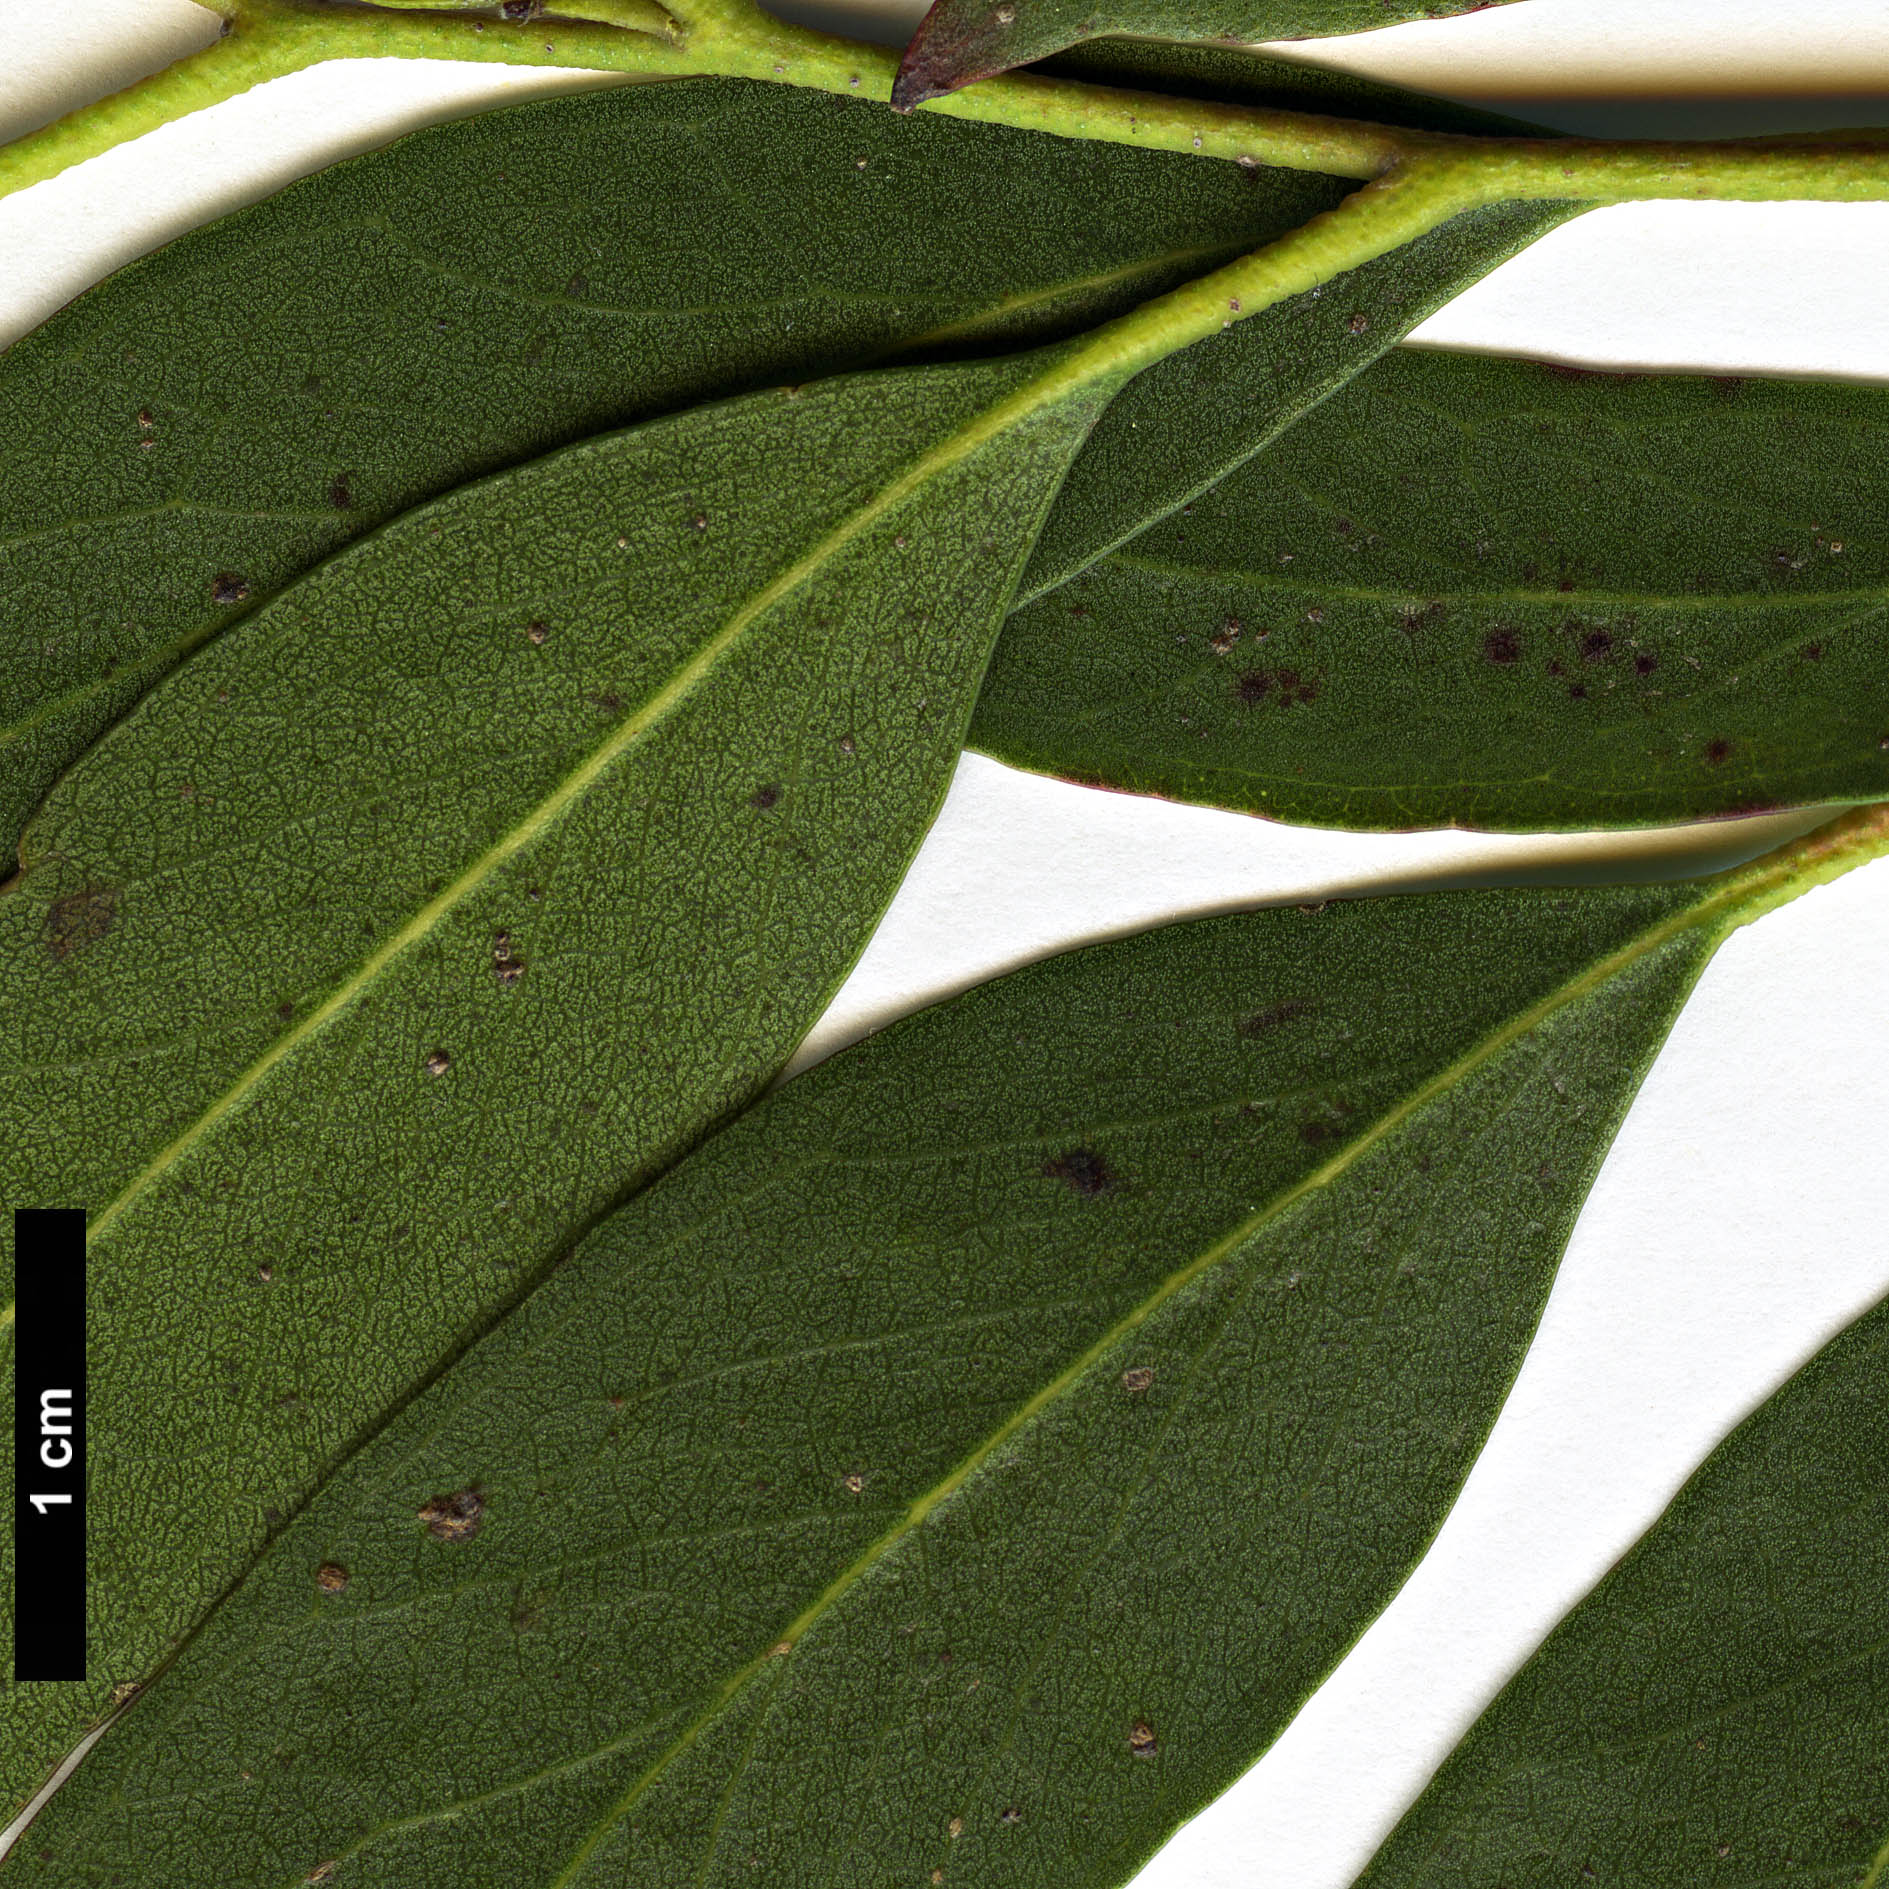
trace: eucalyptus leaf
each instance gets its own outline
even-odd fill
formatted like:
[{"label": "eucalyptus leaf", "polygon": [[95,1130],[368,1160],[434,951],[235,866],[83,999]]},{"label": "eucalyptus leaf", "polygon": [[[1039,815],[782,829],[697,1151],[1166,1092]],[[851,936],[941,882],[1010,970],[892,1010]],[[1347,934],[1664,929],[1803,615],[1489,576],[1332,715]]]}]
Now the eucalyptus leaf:
[{"label": "eucalyptus leaf", "polygon": [[1632,1092],[1717,939],[1842,850],[1827,837],[1723,879],[1678,885],[1433,894],[1186,923],[1043,962],[901,1024],[785,1087],[599,1226],[568,1263],[345,1465],[83,1764],[28,1838],[19,1880],[80,1889],[136,1856],[140,1884],[454,1886],[899,1883],[1112,1886],[1265,1747],[1402,1581],[1442,1518],[1520,1363],[1584,1192]]},{"label": "eucalyptus leaf", "polygon": [[[416,502],[580,436],[722,395],[898,358],[1023,346],[1072,333],[1281,234],[1341,200],[1349,182],[972,125],[762,84],[697,79],[534,103],[430,129],[293,186],[124,270],[0,356],[0,841],[10,840],[57,775],[170,667],[323,556]],[[1056,581],[1244,458],[1553,217],[1535,209],[1480,212],[1347,279],[1344,302],[1302,299],[1143,375],[1132,412],[1083,458],[1072,506],[1031,589]],[[1202,96],[1305,104],[1468,130],[1477,116],[1385,88],[1252,58],[1088,54],[1101,78],[1156,82]],[[1368,331],[1350,334],[1350,314],[1368,307]]]},{"label": "eucalyptus leaf", "polygon": [[1889,1302],[1844,1332],[1719,1446],[1645,1537],[1558,1628],[1476,1724],[1359,1880],[1361,1889],[1424,1885],[1526,1889],[1572,1881],[1682,1889],[1701,1884],[1785,1882],[1839,1889],[1877,1889],[1889,1872],[1889,1667],[1884,1595],[1889,1595]]},{"label": "eucalyptus leaf", "polygon": [[970,739],[1009,762],[1076,778],[1304,821],[1350,826],[1580,827],[1674,821],[1774,804],[1889,796],[1889,696],[1879,652],[1889,574],[1889,391],[1865,385],[1605,374],[1445,352],[1400,350],[1360,377],[1255,464],[1009,621],[980,700]]},{"label": "eucalyptus leaf", "polygon": [[709,407],[583,444],[421,507],[333,559],[181,667],[63,778],[25,833],[24,869],[0,898],[0,1200],[88,1208],[92,1372],[89,1534],[93,1636],[87,1685],[12,1687],[0,1711],[0,1779],[26,1794],[118,1687],[141,1681],[335,1463],[614,1201],[755,1095],[800,1040],[856,957],[940,803],[991,642],[1036,526],[1102,395],[1040,355],[865,375]]},{"label": "eucalyptus leaf", "polygon": [[1476,10],[1505,0],[1210,0],[985,0],[933,0],[904,56],[892,95],[895,108],[903,110],[1086,41],[1112,35],[1158,40],[1248,43],[1356,34],[1419,19],[1446,17]]}]

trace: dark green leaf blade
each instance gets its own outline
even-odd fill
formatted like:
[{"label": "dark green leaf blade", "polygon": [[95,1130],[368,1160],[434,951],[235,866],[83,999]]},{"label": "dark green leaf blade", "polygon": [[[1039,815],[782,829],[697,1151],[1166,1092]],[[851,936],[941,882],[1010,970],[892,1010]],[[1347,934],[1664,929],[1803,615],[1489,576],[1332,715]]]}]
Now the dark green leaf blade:
[{"label": "dark green leaf blade", "polygon": [[1253,466],[1008,622],[971,730],[973,743],[1019,766],[1299,821],[1350,826],[1572,827],[1661,823],[1769,805],[1869,799],[1889,794],[1889,694],[1882,682],[1878,635],[1889,568],[1882,493],[1889,475],[1889,390],[1852,385],[1599,375],[1525,362],[1407,349],[1382,360]]},{"label": "dark green leaf blade", "polygon": [[1876,1889],[1889,1871],[1889,1620],[1889,1302],[1854,1323],[1719,1446],[1644,1538],[1559,1627],[1479,1720],[1360,1878],[1360,1889],[1423,1885],[1528,1889],[1577,1879],[1655,1889],[1782,1881],[1838,1889]]},{"label": "dark green leaf blade", "polygon": [[1155,40],[1249,43],[1355,34],[1413,20],[1460,14],[1506,0],[1216,0],[1210,8],[1192,0],[960,0],[933,0],[903,59],[893,92],[894,107],[902,110],[1087,41],[1112,35]]},{"label": "dark green leaf blade", "polygon": [[577,1230],[758,1092],[818,1016],[870,933],[941,800],[989,647],[1033,533],[1100,396],[1041,384],[1042,355],[841,379],[694,411],[596,440],[450,495],[351,547],[182,667],[64,778],[26,832],[24,872],[0,898],[0,1197],[10,1205],[83,1204],[90,1214],[92,1680],[11,1690],[0,1713],[0,1776],[27,1794],[117,1686],[139,1681],[344,1452],[567,1247]]},{"label": "dark green leaf blade", "polygon": [[1048,961],[904,1023],[785,1088],[600,1227],[570,1264],[342,1470],[51,1805],[21,1880],[90,1886],[133,1853],[152,1889],[198,1882],[286,1885],[328,1865],[348,1885],[925,1882],[1111,1886],[1263,1749],[1400,1583],[1439,1521],[1515,1374],[1588,1181],[1636,1084],[1718,936],[1823,858],[1818,840],[1787,859],[1694,885],[1434,895],[1190,923]]},{"label": "dark green leaf blade", "polygon": [[913,356],[1022,348],[1073,334],[1293,228],[1352,188],[1340,180],[1277,170],[1252,180],[1231,166],[937,119],[900,119],[873,105],[755,83],[701,79],[537,102],[429,129],[304,181],[124,269],[0,358],[0,843],[10,844],[54,777],[181,656],[339,546],[423,500],[581,437],[715,398]]}]

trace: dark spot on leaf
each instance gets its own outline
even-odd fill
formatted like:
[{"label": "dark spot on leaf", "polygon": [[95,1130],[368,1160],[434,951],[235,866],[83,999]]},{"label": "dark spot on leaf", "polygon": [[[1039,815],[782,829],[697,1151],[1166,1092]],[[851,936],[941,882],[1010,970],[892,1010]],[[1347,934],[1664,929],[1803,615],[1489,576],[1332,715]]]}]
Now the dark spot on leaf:
[{"label": "dark spot on leaf", "polygon": [[1565,593],[1572,592],[1576,587],[1572,579],[1564,577],[1557,582],[1557,592]]},{"label": "dark spot on leaf", "polygon": [[544,0],[501,0],[500,13],[504,20],[517,23],[528,22],[538,17],[544,9]]},{"label": "dark spot on leaf", "polygon": [[1604,381],[1624,384],[1646,377],[1641,374],[1579,367],[1567,364],[1550,362],[1542,364],[1550,374],[1563,379],[1585,381]]},{"label": "dark spot on leaf", "polygon": [[1247,1038],[1255,1038],[1263,1035],[1311,1008],[1305,1000],[1286,1000],[1255,1013],[1238,1024],[1238,1035]]},{"label": "dark spot on leaf", "polygon": [[1634,659],[1634,667],[1636,674],[1643,677],[1652,673],[1658,668],[1658,660],[1654,655],[1648,652],[1637,653]]},{"label": "dark spot on leaf", "polygon": [[232,605],[243,601],[249,594],[247,583],[241,576],[226,572],[218,575],[212,583],[212,600],[219,605]]},{"label": "dark spot on leaf", "polygon": [[116,892],[110,887],[91,887],[69,894],[54,902],[48,913],[48,949],[55,960],[62,961],[106,936],[113,929]]},{"label": "dark spot on leaf", "polygon": [[858,1472],[851,1472],[842,1478],[843,1485],[849,1493],[858,1494],[862,1492],[864,1487],[864,1476]]},{"label": "dark spot on leaf", "polygon": [[277,1006],[276,1015],[285,1022],[293,1018],[294,1012],[294,1004],[290,1001],[285,1001]]},{"label": "dark spot on leaf", "polygon": [[1220,630],[1211,637],[1210,646],[1216,654],[1224,655],[1230,652],[1239,639],[1242,631],[1241,619],[1235,617],[1228,617]]},{"label": "dark spot on leaf", "polygon": [[597,706],[612,714],[620,711],[622,705],[620,696],[615,691],[607,691],[593,698]]},{"label": "dark spot on leaf", "polygon": [[781,788],[775,784],[764,784],[756,789],[750,797],[750,805],[761,811],[769,811],[781,800]]},{"label": "dark spot on leaf", "polygon": [[1128,1742],[1131,1752],[1137,1756],[1151,1756],[1157,1751],[1158,1745],[1156,1734],[1151,1724],[1146,1719],[1137,1719],[1128,1733]]},{"label": "dark spot on leaf", "polygon": [[1821,661],[1824,654],[1824,647],[1821,642],[1808,644],[1802,651],[1802,660],[1813,662]]},{"label": "dark spot on leaf", "polygon": [[1244,672],[1235,681],[1235,690],[1240,700],[1250,706],[1256,706],[1270,695],[1281,708],[1307,704],[1316,699],[1319,691],[1316,679],[1302,675],[1297,669],[1283,667],[1273,671],[1255,670]]},{"label": "dark spot on leaf", "polygon": [[1603,661],[1610,657],[1613,649],[1613,640],[1611,634],[1602,628],[1589,631],[1582,640],[1581,653],[1583,660],[1591,663]]},{"label": "dark spot on leaf", "polygon": [[1347,325],[1348,332],[1354,335],[1361,335],[1369,330],[1370,323],[1369,318],[1365,313],[1354,313],[1348,318]]},{"label": "dark spot on leaf", "polygon": [[1498,629],[1487,635],[1484,644],[1484,657],[1490,663],[1502,665],[1512,664],[1520,658],[1521,650],[1519,638],[1512,629]]},{"label": "dark spot on leaf", "polygon": [[1576,683],[1570,686],[1567,692],[1570,699],[1583,700],[1587,698],[1588,691],[1585,685]]},{"label": "dark spot on leaf", "polygon": [[1546,667],[1546,673],[1552,678],[1560,678],[1565,675],[1565,671],[1559,660],[1550,660]]},{"label": "dark spot on leaf", "polygon": [[999,1819],[1000,1823],[1007,1826],[1014,1826],[1022,1821],[1023,1813],[1020,1808],[1012,1806],[1004,1808]]},{"label": "dark spot on leaf", "polygon": [[529,641],[535,646],[540,646],[545,642],[547,634],[547,628],[543,620],[532,620],[527,626],[526,633]]},{"label": "dark spot on leaf", "polygon": [[1732,751],[1732,743],[1724,738],[1714,738],[1707,743],[1704,752],[1706,761],[1710,764],[1717,765],[1727,759]]},{"label": "dark spot on leaf", "polygon": [[1066,1152],[1045,1163],[1040,1171],[1044,1177],[1060,1181],[1073,1191],[1085,1197],[1095,1197],[1117,1185],[1117,1178],[1101,1155],[1091,1150],[1079,1148]]},{"label": "dark spot on leaf", "polygon": [[441,1540],[454,1543],[463,1542],[478,1533],[482,1525],[486,1498],[475,1488],[469,1487],[449,1494],[434,1496],[416,1512],[428,1533]]},{"label": "dark spot on leaf", "polygon": [[347,1569],[336,1563],[325,1562],[318,1568],[315,1578],[317,1587],[325,1594],[334,1594],[343,1591],[349,1584],[351,1577]]},{"label": "dark spot on leaf", "polygon": [[349,474],[345,471],[335,475],[330,484],[328,494],[330,504],[336,509],[344,511],[352,509],[354,504]]},{"label": "dark spot on leaf", "polygon": [[1268,674],[1263,671],[1248,671],[1241,674],[1235,681],[1235,691],[1241,701],[1250,706],[1255,706],[1264,700],[1271,686]]},{"label": "dark spot on leaf", "polygon": [[1711,381],[1716,393],[1723,399],[1733,399],[1742,394],[1745,385],[1744,378],[1736,376],[1711,376]]},{"label": "dark spot on leaf", "polygon": [[424,1064],[425,1072],[430,1076],[437,1077],[443,1075],[450,1066],[450,1055],[443,1049],[435,1049],[426,1058]]},{"label": "dark spot on leaf", "polygon": [[1149,1367],[1136,1367],[1122,1372],[1121,1382],[1125,1390],[1133,1394],[1145,1393],[1152,1385],[1156,1373]]}]

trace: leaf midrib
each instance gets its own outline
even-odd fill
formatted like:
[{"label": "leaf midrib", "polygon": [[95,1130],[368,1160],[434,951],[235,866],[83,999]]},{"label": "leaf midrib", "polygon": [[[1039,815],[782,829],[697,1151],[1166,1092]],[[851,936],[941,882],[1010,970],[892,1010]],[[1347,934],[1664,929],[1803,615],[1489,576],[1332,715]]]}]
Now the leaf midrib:
[{"label": "leaf midrib", "polygon": [[1062,378],[1053,369],[931,447],[733,613],[725,624],[642,708],[621,723],[550,792],[380,946],[316,1008],[281,1034],[230,1086],[201,1110],[194,1122],[148,1161],[88,1225],[88,1245],[104,1236],[143,1191],[198,1145],[213,1127],[233,1113],[274,1068],[356,1002],[380,974],[433,931],[453,909],[548,828],[644,734],[681,707],[753,624],[817,575],[823,566],[919,487],[1033,409],[1030,392]]},{"label": "leaf midrib", "polygon": [[1204,584],[1235,582],[1255,589],[1318,592],[1320,596],[1367,602],[1433,601],[1458,607],[1481,604],[1544,605],[1572,612],[1588,606],[1690,610],[1823,607],[1889,600],[1889,583],[1866,584],[1838,591],[1760,592],[1720,592],[1671,595],[1657,592],[1581,589],[1570,592],[1513,587],[1470,589],[1412,586],[1343,585],[1276,572],[1194,563],[1117,551],[1099,561],[1134,572]]},{"label": "leaf midrib", "polygon": [[1168,1277],[965,1455],[957,1467],[909,1506],[904,1515],[846,1568],[763,1651],[728,1678],[713,1699],[600,1820],[547,1889],[570,1889],[591,1854],[676,1758],[682,1756],[751,1678],[789,1657],[807,1632],[873,1567],[925,1521],[1028,1423],[1075,1387],[1098,1362],[1190,1284],[1239,1249],[1299,1201],[1342,1177],[1361,1157],[1432,1100],[1450,1090],[1561,1009],[1588,994],[1680,933],[1698,926],[1721,909],[1762,895],[1743,876],[1652,927],[1537,1001],[1412,1092],[1316,1170],[1290,1186]]}]

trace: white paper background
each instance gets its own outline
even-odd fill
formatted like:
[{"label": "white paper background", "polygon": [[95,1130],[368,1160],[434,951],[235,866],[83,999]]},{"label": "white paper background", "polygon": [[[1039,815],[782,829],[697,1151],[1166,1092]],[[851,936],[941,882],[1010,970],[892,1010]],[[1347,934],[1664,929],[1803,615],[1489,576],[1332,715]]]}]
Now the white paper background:
[{"label": "white paper background", "polygon": [[[1647,1525],[1708,1447],[1829,1335],[1889,1289],[1889,861],[1813,894],[1733,938],[1713,965],[1633,1109],[1580,1221],[1538,1340],[1492,1439],[1430,1555],[1389,1610],[1263,1761],[1150,1863],[1138,1889],[1343,1889],[1460,1732],[1544,1632]],[[1419,884],[1694,870],[1804,825],[1785,819],[1634,838],[1328,834],[1070,787],[967,757],[942,818],[864,960],[809,1047],[821,1052],[930,997],[1070,943],[1207,910]],[[1422,327],[1421,342],[1606,363],[1889,377],[1889,206],[1645,205],[1600,211],[1548,237]],[[1581,130],[1629,135],[1733,135],[1787,125],[1889,123],[1889,0],[1526,0],[1522,5],[1320,45],[1320,59]],[[343,154],[476,104],[597,82],[469,67],[354,61],[279,81],[0,203],[0,343],[19,335],[91,282],[178,232]],[[215,22],[184,0],[0,0],[0,137],[10,136],[208,41]],[[923,9],[891,0],[831,0],[802,14],[895,40]]]}]

